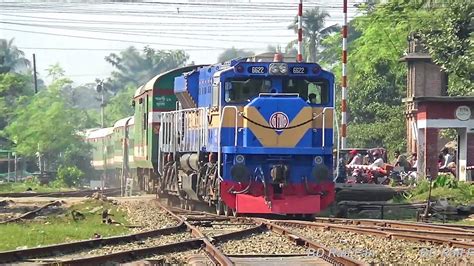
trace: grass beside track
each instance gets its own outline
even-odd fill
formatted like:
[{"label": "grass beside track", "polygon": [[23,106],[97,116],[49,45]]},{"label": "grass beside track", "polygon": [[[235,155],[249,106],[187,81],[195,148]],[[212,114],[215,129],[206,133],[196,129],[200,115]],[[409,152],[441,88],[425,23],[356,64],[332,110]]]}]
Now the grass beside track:
[{"label": "grass beside track", "polygon": [[[62,214],[56,214],[40,220],[37,219],[20,223],[0,224],[0,251],[13,250],[19,248],[29,248],[79,240],[83,240],[93,238],[95,232],[103,237],[123,234],[129,232],[128,228],[121,225],[110,224],[102,224],[101,212],[106,208],[109,209],[109,213],[113,214],[112,219],[126,225],[126,215],[117,206],[107,202],[96,200],[86,200],[84,202],[74,205]],[[73,209],[85,215],[85,219],[74,221],[71,212]]]},{"label": "grass beside track", "polygon": [[67,188],[63,188],[50,186],[40,185],[39,183],[33,182],[18,182],[16,183],[6,183],[0,184],[0,193],[9,193],[26,192],[27,188],[31,188],[33,192],[58,192],[71,191],[75,189]]}]

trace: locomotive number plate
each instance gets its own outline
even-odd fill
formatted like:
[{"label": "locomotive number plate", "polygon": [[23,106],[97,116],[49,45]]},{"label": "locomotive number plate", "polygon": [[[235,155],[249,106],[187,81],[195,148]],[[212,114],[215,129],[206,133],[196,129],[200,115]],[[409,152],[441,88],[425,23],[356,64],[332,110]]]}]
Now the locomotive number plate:
[{"label": "locomotive number plate", "polygon": [[253,74],[262,74],[266,73],[266,67],[262,66],[251,66],[253,67],[249,67],[249,72]]},{"label": "locomotive number plate", "polygon": [[294,74],[306,74],[307,72],[307,68],[303,67],[292,67],[291,72]]}]

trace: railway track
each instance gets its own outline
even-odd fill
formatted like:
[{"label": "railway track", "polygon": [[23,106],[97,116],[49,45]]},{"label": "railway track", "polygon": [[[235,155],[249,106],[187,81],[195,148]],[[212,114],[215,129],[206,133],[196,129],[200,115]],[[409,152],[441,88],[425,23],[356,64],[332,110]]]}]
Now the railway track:
[{"label": "railway track", "polygon": [[[242,264],[253,262],[253,264],[263,264],[268,263],[274,265],[279,262],[284,264],[325,265],[361,265],[359,261],[343,256],[331,256],[330,249],[306,238],[300,236],[296,233],[277,225],[266,219],[244,218],[227,217],[201,212],[192,212],[177,208],[170,209],[163,205],[158,203],[163,208],[178,219],[183,219],[197,230],[201,236],[210,240],[211,244],[217,244],[210,249],[219,251],[221,258],[225,265]],[[177,212],[181,214],[175,214],[173,211]],[[313,253],[316,251],[320,252],[317,254]],[[208,253],[215,255],[212,251]]]},{"label": "railway track", "polygon": [[423,223],[407,222],[386,220],[372,219],[357,219],[335,218],[330,218],[318,217],[313,220],[315,222],[333,224],[339,224],[364,226],[378,226],[390,228],[407,229],[419,230],[434,231],[459,232],[466,233],[470,233],[474,232],[474,226],[465,225],[449,224],[435,224]]},{"label": "railway track", "polygon": [[124,236],[94,239],[29,249],[10,251],[0,253],[0,263],[38,263],[44,265],[85,265],[112,262],[120,263],[145,261],[152,262],[169,262],[185,264],[191,261],[197,261],[211,265],[233,265],[253,261],[257,261],[270,263],[276,260],[280,262],[283,258],[286,263],[358,265],[357,261],[347,258],[333,258],[327,253],[317,256],[307,256],[311,248],[321,248],[320,246],[274,224],[267,220],[263,221],[245,218],[219,217],[215,215],[174,209],[170,209],[160,203],[156,203],[158,207],[163,209],[168,216],[176,220],[177,225]]},{"label": "railway track", "polygon": [[[426,224],[381,220],[371,220],[316,218],[315,221],[296,221],[292,220],[274,221],[278,225],[295,231],[312,239],[331,246],[339,250],[349,249],[347,253],[358,259],[367,263],[398,263],[402,262],[412,264],[456,264],[460,263],[470,264],[474,263],[474,257],[471,253],[474,249],[474,235],[472,231],[460,228]],[[362,249],[357,254],[349,247],[358,247]]]},{"label": "railway track", "polygon": [[111,189],[97,190],[79,190],[75,191],[53,192],[26,192],[4,193],[0,193],[0,198],[5,197],[15,198],[28,197],[82,197],[89,196],[96,192],[99,192],[104,195],[109,196],[113,196],[120,195],[121,189],[119,188],[109,188]]},{"label": "railway track", "polygon": [[445,229],[441,230],[432,229],[427,231],[425,227],[421,227],[418,229],[404,229],[375,225],[370,226],[362,225],[351,225],[335,224],[311,222],[299,221],[286,221],[282,222],[275,222],[278,224],[287,226],[315,228],[322,230],[327,230],[348,232],[385,237],[385,238],[409,240],[419,242],[436,243],[442,245],[448,245],[454,247],[470,249],[468,248],[474,248],[474,233],[470,232],[449,231]]},{"label": "railway track", "polygon": [[[474,233],[467,229],[434,225],[426,225],[376,220],[324,219],[318,218],[313,221],[277,220],[248,217],[229,217],[166,206],[154,200],[150,210],[155,210],[155,215],[161,215],[157,220],[164,220],[161,226],[167,227],[121,236],[87,240],[38,248],[0,252],[0,263],[39,263],[45,265],[89,265],[108,262],[123,263],[132,262],[189,264],[196,263],[208,265],[292,264],[307,265],[358,265],[376,263],[440,263],[457,264],[460,258],[444,257],[435,252],[442,249],[449,252],[474,248]],[[465,262],[474,263],[469,256]],[[146,224],[142,228],[153,228]],[[421,251],[432,252],[423,255]],[[354,253],[355,248],[359,249],[359,253]]]}]

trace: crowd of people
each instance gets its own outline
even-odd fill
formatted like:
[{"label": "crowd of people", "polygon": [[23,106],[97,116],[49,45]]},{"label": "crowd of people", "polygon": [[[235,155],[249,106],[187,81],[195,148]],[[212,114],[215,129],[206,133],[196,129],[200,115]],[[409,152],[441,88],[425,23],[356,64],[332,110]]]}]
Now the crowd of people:
[{"label": "crowd of people", "polygon": [[[358,183],[381,183],[385,184],[389,182],[391,178],[395,178],[401,181],[406,181],[413,182],[417,180],[417,175],[418,159],[416,153],[412,153],[410,157],[397,151],[394,152],[394,160],[390,163],[387,162],[387,156],[384,149],[358,150],[350,150],[347,158],[341,157],[339,163],[339,167],[337,173],[337,182]],[[454,156],[450,154],[448,148],[443,148],[439,156],[438,164],[440,172],[447,172],[456,175],[456,166]]]}]

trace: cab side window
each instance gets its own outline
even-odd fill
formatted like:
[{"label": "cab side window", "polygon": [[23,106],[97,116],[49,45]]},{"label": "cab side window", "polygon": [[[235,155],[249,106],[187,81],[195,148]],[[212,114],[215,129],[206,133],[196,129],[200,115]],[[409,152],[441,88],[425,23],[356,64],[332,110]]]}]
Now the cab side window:
[{"label": "cab side window", "polygon": [[283,91],[285,93],[298,93],[300,97],[308,103],[313,104],[328,104],[329,100],[329,82],[326,80],[322,80],[310,81],[302,79],[289,79],[284,82],[284,86]]},{"label": "cab side window", "polygon": [[313,82],[308,84],[308,101],[315,104],[327,104],[329,100],[329,91],[328,84],[324,82]]}]

